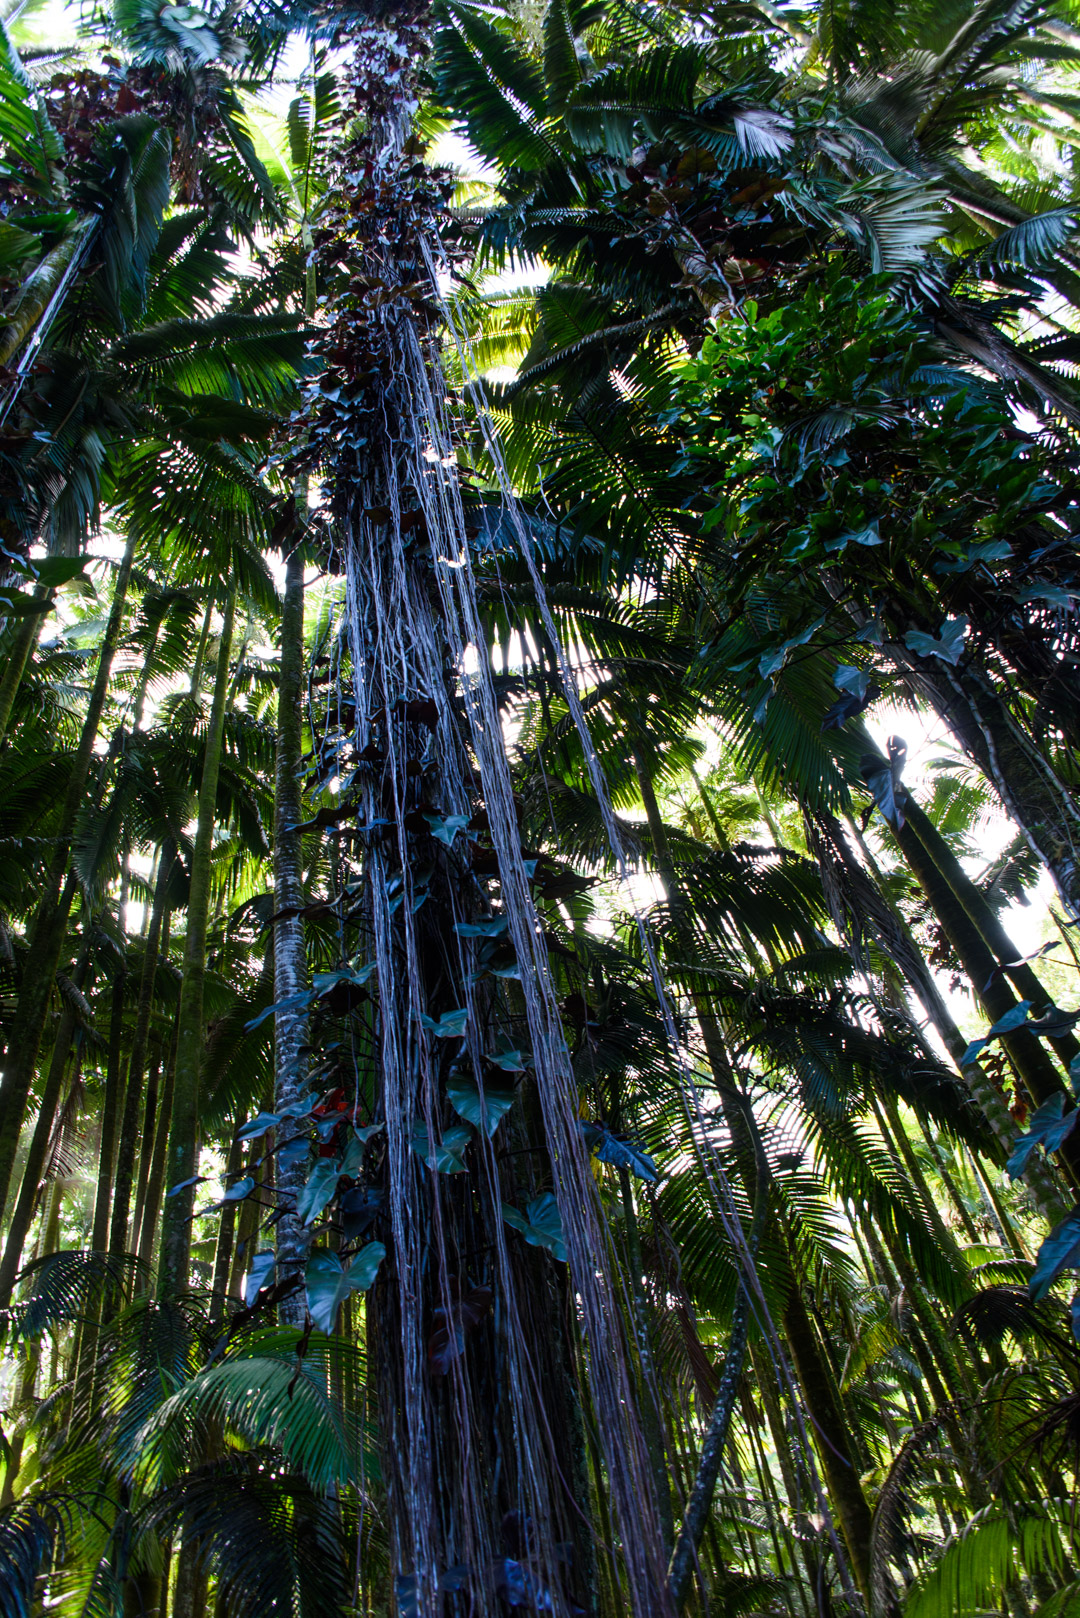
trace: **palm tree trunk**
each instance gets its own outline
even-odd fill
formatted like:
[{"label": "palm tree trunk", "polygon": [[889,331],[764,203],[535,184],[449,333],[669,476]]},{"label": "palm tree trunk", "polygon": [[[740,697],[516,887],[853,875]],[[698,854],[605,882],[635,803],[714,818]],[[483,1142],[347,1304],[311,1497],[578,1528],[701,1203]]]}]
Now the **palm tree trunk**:
[{"label": "palm tree trunk", "polygon": [[[1017,1002],[1000,975],[998,964],[942,874],[931,851],[926,848],[910,820],[905,820],[903,827],[892,831],[909,865],[918,880],[988,1015],[996,1021],[1014,1008]],[[1022,1028],[1002,1036],[1002,1043],[1016,1071],[1036,1105],[1066,1091],[1062,1077],[1036,1036]],[[1060,1155],[1075,1176],[1080,1176],[1080,1143],[1067,1141]]]},{"label": "palm tree trunk", "polygon": [[122,1082],[123,1028],[127,975],[126,909],[129,890],[129,851],[125,848],[122,863],[118,916],[120,957],[112,985],[112,999],[104,1103],[102,1114],[98,1172],[90,1248],[97,1253],[105,1250],[109,1232],[109,1212],[112,1194],[117,1132],[120,1121]]},{"label": "palm tree trunk", "polygon": [[[0,1309],[7,1306],[21,1262],[22,1253],[38,1201],[40,1184],[63,1082],[64,1073],[76,1025],[76,1012],[73,1004],[65,1001],[58,1025],[39,1108],[39,1113],[24,1165],[19,1192],[12,1215],[0,1270]],[[91,945],[88,924],[86,937],[72,976],[75,987],[81,989],[88,969]]]},{"label": "palm tree trunk", "polygon": [[[282,617],[275,794],[274,854],[274,999],[278,1008],[275,1012],[275,1110],[280,1110],[296,1101],[304,1074],[302,1049],[307,1036],[307,1016],[301,1006],[282,1004],[303,992],[307,979],[304,928],[299,912],[303,904],[301,821],[301,784],[304,574],[301,552],[295,547],[287,559]],[[277,1273],[280,1280],[300,1272],[306,1260],[311,1238],[294,1212],[286,1211],[276,1225]],[[280,1206],[294,1210],[307,1173],[303,1162],[278,1161],[278,1187],[282,1194]],[[282,1320],[300,1326],[306,1313],[303,1295],[299,1290],[283,1300],[279,1310]]]},{"label": "palm tree trunk", "polygon": [[1050,872],[1071,914],[1080,913],[1080,807],[1072,790],[1053,769],[1044,752],[1021,730],[988,672],[975,661],[954,672],[935,660],[917,658],[900,646],[890,645],[888,649],[899,665],[909,671],[911,679],[992,786],[1029,846]]},{"label": "palm tree trunk", "polygon": [[[973,881],[969,878],[946,840],[921,808],[909,797],[905,805],[905,816],[986,946],[994,955],[1021,995],[1031,1001],[1034,1008],[1042,1008],[1053,1000],[1030,965],[1020,960],[1020,952],[1007,934],[997,914]],[[1049,1041],[1065,1067],[1080,1053],[1080,1042],[1071,1032],[1050,1037]]]},{"label": "palm tree trunk", "polygon": [[[222,1211],[215,1253],[210,1311],[210,1319],[215,1322],[221,1320],[225,1312],[231,1274],[237,1211],[235,1203],[229,1203]],[[241,1167],[243,1144],[237,1137],[234,1122],[226,1164],[228,1183],[232,1184]]]},{"label": "palm tree trunk", "polygon": [[797,1277],[794,1278],[783,1317],[784,1330],[812,1428],[831,1503],[839,1521],[854,1578],[867,1610],[871,1611],[870,1548],[872,1514],[863,1490],[855,1455],[832,1374],[817,1341]]},{"label": "palm tree trunk", "polygon": [[139,1111],[146,1060],[160,942],[166,910],[168,888],[175,857],[170,846],[162,850],[152,903],[149,928],[145,944],[134,1033],[129,1059],[113,1201],[112,1221],[109,1236],[109,1251],[118,1254],[124,1252],[128,1244],[128,1221],[135,1157]]},{"label": "palm tree trunk", "polygon": [[630,1173],[626,1166],[619,1166],[618,1174],[623,1207],[633,1321],[641,1374],[642,1423],[656,1488],[665,1547],[669,1552],[674,1542],[674,1524],[672,1515],[670,1482],[664,1454],[659,1403],[659,1388],[650,1338],[650,1321],[643,1283],[644,1268]]},{"label": "palm tree trunk", "polygon": [[[965,1063],[963,1059],[968,1043],[950,1013],[930,969],[898,908],[889,898],[887,884],[864,837],[854,823],[848,824],[897,933],[881,937],[885,950],[892,955],[988,1121],[1002,1150],[1001,1161],[1007,1156],[1015,1139],[1016,1127],[1003,1098],[978,1061]],[[1053,1174],[1046,1162],[1032,1155],[1022,1177],[1041,1215],[1052,1226],[1064,1216],[1066,1209]],[[834,842],[838,853],[847,864],[849,852],[841,836]]]},{"label": "palm tree trunk", "polygon": [[84,794],[91,760],[108,692],[112,665],[121,632],[126,595],[134,559],[135,537],[133,525],[116,577],[113,600],[101,647],[96,675],[67,784],[58,827],[54,856],[29,934],[18,1003],[9,1045],[10,1061],[4,1076],[4,1102],[0,1128],[0,1207],[6,1202],[20,1133],[48,1014],[48,1008],[77,882],[68,869],[71,841]]},{"label": "palm tree trunk", "polygon": [[[236,602],[235,592],[230,592],[225,605],[212,705],[207,732],[187,916],[184,972],[179,1009],[176,1066],[168,1154],[168,1180],[173,1187],[192,1178],[197,1171],[199,1089],[204,1035],[203,1004],[212,853],[218,778],[222,753],[229,678],[229,660]],[[190,1185],[166,1198],[158,1288],[163,1297],[184,1290],[188,1282],[191,1218],[194,1200],[194,1190]]]},{"label": "palm tree trunk", "polygon": [[13,644],[0,679],[0,743],[5,738],[15,700],[27,666],[37,642],[53,592],[40,587],[34,592],[35,599],[44,603],[43,610],[26,614],[16,628]]},{"label": "palm tree trunk", "polygon": [[145,1100],[141,1122],[138,1171],[136,1180],[134,1208],[131,1218],[130,1239],[131,1250],[137,1250],[145,1205],[158,1116],[158,1094],[161,1077],[161,1063],[160,1052],[156,1052],[150,1061],[148,1069]]},{"label": "palm tree trunk", "polygon": [[175,1080],[176,1054],[175,1028],[165,1068],[164,1084],[160,1095],[142,1219],[139,1228],[137,1250],[140,1263],[148,1267],[152,1264],[160,1213],[164,1196],[167,1165],[169,1131]]}]

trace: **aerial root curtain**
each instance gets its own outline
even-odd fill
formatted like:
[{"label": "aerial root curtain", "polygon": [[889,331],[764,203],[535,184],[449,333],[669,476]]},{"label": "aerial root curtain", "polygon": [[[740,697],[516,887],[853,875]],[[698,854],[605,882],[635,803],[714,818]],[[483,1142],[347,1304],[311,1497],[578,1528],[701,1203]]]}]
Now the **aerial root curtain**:
[{"label": "aerial root curtain", "polygon": [[[330,306],[311,455],[327,480],[347,584],[365,916],[375,966],[371,1018],[378,1120],[385,1126],[386,1263],[367,1300],[370,1364],[378,1388],[399,1609],[433,1615],[455,1591],[567,1615],[590,1608],[596,1577],[617,1581],[640,1618],[668,1613],[665,1556],[626,1335],[626,1309],[579,1123],[579,1102],[518,832],[512,785],[467,546],[465,517],[434,332],[438,306],[425,251],[437,190],[410,150],[411,63],[423,42],[422,18],[362,27],[354,35],[354,86],[370,132],[348,155],[320,240],[324,263],[347,262],[351,279]],[[447,1146],[457,1120],[445,1094],[452,1079],[483,1087],[493,1050],[527,1050],[508,1151],[479,1127],[467,1169]],[[552,1187],[570,1270],[512,1235],[503,1213]],[[575,1359],[586,1366],[586,1398],[618,1544],[600,1543],[593,1526]],[[478,941],[459,932],[499,915],[517,965],[511,986],[478,970]],[[482,808],[493,876],[482,874],[464,830]]]}]

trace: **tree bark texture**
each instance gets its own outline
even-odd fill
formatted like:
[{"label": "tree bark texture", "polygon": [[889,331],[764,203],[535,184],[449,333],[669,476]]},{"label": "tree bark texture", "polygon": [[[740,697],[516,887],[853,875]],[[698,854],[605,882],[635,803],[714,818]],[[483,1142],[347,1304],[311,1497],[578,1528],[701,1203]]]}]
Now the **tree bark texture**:
[{"label": "tree bark texture", "polygon": [[[295,547],[287,559],[281,630],[281,658],[278,701],[274,839],[274,969],[275,1111],[295,1103],[305,1076],[303,1048],[307,1038],[307,1009],[292,1003],[308,986],[304,924],[299,912],[304,904],[300,823],[302,819],[301,786],[304,579],[302,553]],[[280,1281],[296,1274],[304,1267],[312,1238],[294,1211],[306,1177],[306,1162],[279,1156],[276,1167],[279,1205],[287,1209],[276,1225],[277,1275]],[[306,1309],[301,1289],[285,1297],[278,1308],[282,1321],[302,1325]],[[278,1148],[297,1133],[295,1126],[286,1122],[278,1130]]]}]

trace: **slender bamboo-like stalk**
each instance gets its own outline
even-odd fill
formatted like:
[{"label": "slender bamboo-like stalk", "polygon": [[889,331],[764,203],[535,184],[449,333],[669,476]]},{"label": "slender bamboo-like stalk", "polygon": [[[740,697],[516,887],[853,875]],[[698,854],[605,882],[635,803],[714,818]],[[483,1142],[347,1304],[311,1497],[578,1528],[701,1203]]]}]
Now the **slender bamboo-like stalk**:
[{"label": "slender bamboo-like stalk", "polygon": [[[976,885],[968,876],[946,840],[921,808],[909,797],[905,805],[905,817],[959,902],[977,932],[1021,995],[1030,1000],[1036,1009],[1043,1008],[1053,1000],[1031,965],[1020,959],[1021,953],[1006,932],[997,914]],[[1080,1040],[1067,1030],[1048,1039],[1062,1062],[1067,1066],[1080,1052]]]},{"label": "slender bamboo-like stalk", "polygon": [[102,1113],[97,1182],[91,1238],[92,1251],[104,1251],[108,1240],[109,1216],[113,1189],[118,1129],[122,1107],[123,1030],[127,977],[126,909],[129,890],[129,850],[125,847],[122,860],[120,892],[117,910],[119,957],[112,984],[112,999],[104,1102]]},{"label": "slender bamboo-like stalk", "polygon": [[5,738],[16,696],[36,644],[54,592],[39,587],[34,593],[34,599],[42,603],[42,610],[29,613],[17,624],[10,651],[5,662],[0,684],[0,743]]},{"label": "slender bamboo-like stalk", "polygon": [[[893,828],[894,836],[934,910],[988,1014],[997,1021],[1018,1004],[1000,975],[998,964],[938,868],[935,859],[915,831],[910,819],[901,828]],[[1066,1091],[1064,1082],[1058,1069],[1035,1035],[1021,1028],[1001,1036],[1008,1056],[1036,1105]],[[1080,1142],[1066,1142],[1062,1155],[1074,1175],[1080,1175]]]},{"label": "slender bamboo-like stalk", "polygon": [[650,1322],[643,1284],[643,1262],[630,1174],[626,1166],[620,1166],[618,1172],[624,1217],[631,1299],[641,1375],[642,1424],[654,1477],[665,1547],[671,1547],[675,1541],[669,1477],[665,1461],[658,1403],[659,1393],[650,1338]]},{"label": "slender bamboo-like stalk", "polygon": [[[178,1019],[177,1052],[168,1155],[168,1184],[174,1188],[195,1176],[199,1135],[198,1111],[203,1039],[203,1005],[212,849],[215,822],[217,786],[222,754],[229,678],[229,662],[236,603],[235,593],[230,591],[225,603],[213,697],[207,730],[187,915],[184,970]],[[190,1184],[166,1199],[158,1286],[162,1297],[174,1294],[187,1286],[190,1248],[190,1226],[194,1197]]]},{"label": "slender bamboo-like stalk", "polygon": [[[868,844],[853,821],[849,827],[904,945],[899,957],[907,980],[988,1121],[1000,1145],[1008,1152],[1015,1140],[1016,1128],[1002,1097],[978,1061],[965,1063],[963,1059],[968,1044],[952,1016],[899,908],[889,899],[888,886]],[[1050,1224],[1056,1223],[1066,1211],[1057,1183],[1048,1165],[1033,1155],[1025,1169],[1023,1178],[1039,1211]]]},{"label": "slender bamboo-like stalk", "polygon": [[158,1092],[161,1075],[161,1063],[160,1054],[155,1054],[149,1063],[144,1107],[141,1121],[139,1159],[134,1208],[132,1215],[130,1240],[132,1249],[136,1249],[141,1228],[154,1144],[158,1111]]},{"label": "slender bamboo-like stalk", "polygon": [[[229,1203],[222,1211],[215,1251],[210,1312],[211,1321],[218,1321],[223,1317],[231,1272],[236,1222],[236,1203]],[[230,1184],[239,1173],[242,1159],[243,1144],[236,1136],[236,1129],[234,1124],[226,1162],[227,1179]]]},{"label": "slender bamboo-like stalk", "polygon": [[152,1262],[160,1212],[164,1195],[168,1142],[175,1078],[178,1020],[178,1015],[174,1025],[165,1067],[164,1083],[160,1095],[143,1214],[139,1229],[137,1250],[140,1261],[148,1267]]},{"label": "slender bamboo-like stalk", "polygon": [[[12,1214],[3,1256],[0,1262],[0,1308],[7,1305],[20,1266],[22,1253],[38,1201],[41,1179],[63,1083],[64,1073],[77,1021],[74,1005],[65,1000],[59,1021],[40,1102],[38,1116],[26,1157],[18,1196]],[[91,943],[89,927],[71,980],[76,988],[82,988],[89,965]]]},{"label": "slender bamboo-like stalk", "polygon": [[4,1075],[4,1102],[0,1126],[0,1207],[6,1202],[20,1132],[36,1068],[58,963],[78,882],[69,868],[70,848],[85,791],[90,764],[108,693],[112,664],[119,641],[136,542],[133,524],[116,577],[113,598],[99,653],[97,669],[65,791],[56,836],[55,849],[43,893],[30,928],[18,1003],[9,1046],[10,1060]]},{"label": "slender bamboo-like stalk", "polygon": [[168,886],[174,865],[174,853],[170,845],[161,852],[151,908],[149,928],[144,949],[134,1032],[128,1062],[122,1122],[116,1167],[109,1249],[113,1253],[125,1252],[129,1241],[128,1220],[136,1151],[139,1108],[143,1095],[143,1084],[159,952],[167,909]]},{"label": "slender bamboo-like stalk", "polygon": [[855,1582],[869,1610],[871,1592],[869,1555],[872,1515],[862,1485],[842,1404],[831,1370],[819,1347],[798,1281],[790,1291],[783,1318],[784,1330],[813,1431],[831,1503],[837,1515]]}]

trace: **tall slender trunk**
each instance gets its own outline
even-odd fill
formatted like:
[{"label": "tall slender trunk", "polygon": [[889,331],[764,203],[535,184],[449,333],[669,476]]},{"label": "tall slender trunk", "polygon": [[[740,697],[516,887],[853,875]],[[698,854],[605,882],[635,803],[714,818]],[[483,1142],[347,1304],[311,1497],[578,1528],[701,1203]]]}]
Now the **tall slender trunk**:
[{"label": "tall slender trunk", "polygon": [[160,1214],[164,1196],[167,1165],[169,1132],[175,1079],[176,1055],[176,1031],[175,1026],[165,1066],[164,1081],[161,1089],[143,1212],[138,1234],[137,1252],[140,1262],[148,1267],[152,1264]]},{"label": "tall slender trunk", "polygon": [[[981,938],[1000,964],[1001,972],[1010,979],[1020,994],[1031,1001],[1034,1008],[1039,1009],[1052,1002],[1052,998],[1031,966],[1020,958],[1020,952],[1008,935],[996,912],[963,868],[947,841],[920,807],[909,798],[905,807],[906,818],[954,894]],[[1069,1031],[1049,1037],[1049,1042],[1066,1068],[1080,1053],[1080,1041]]]},{"label": "tall slender trunk", "polygon": [[[710,1513],[747,1353],[751,1301],[746,1282],[740,1280],[717,1396],[698,1460],[697,1471],[675,1543],[668,1573],[668,1587],[675,1610],[681,1610],[689,1594],[699,1547]],[[737,1092],[717,1018],[699,994],[691,994],[711,1068],[722,1098],[723,1110],[731,1125],[754,1210],[754,1219],[747,1245],[751,1260],[756,1256],[767,1216],[768,1168],[749,1106]],[[678,933],[684,931],[678,878],[647,763],[638,752],[633,762],[647,820],[654,857]]]},{"label": "tall slender trunk", "polygon": [[[224,1316],[231,1274],[237,1211],[235,1203],[229,1203],[222,1211],[216,1246],[212,1280],[212,1294],[210,1310],[210,1319],[216,1322]],[[226,1163],[228,1180],[231,1184],[241,1168],[243,1144],[236,1136],[236,1127],[234,1123]]]},{"label": "tall slender trunk", "polygon": [[[216,793],[222,753],[229,678],[229,661],[236,602],[235,592],[230,592],[225,604],[213,698],[207,731],[187,915],[184,970],[179,1009],[175,1078],[168,1153],[168,1180],[171,1188],[191,1179],[197,1172],[199,1090],[204,1037],[203,1005],[213,837],[216,817]],[[193,1188],[189,1186],[166,1197],[158,1288],[163,1297],[184,1290],[188,1283]]]},{"label": "tall slender trunk", "polygon": [[[953,1019],[929,967],[898,908],[889,897],[887,884],[865,839],[853,823],[849,826],[874,881],[873,894],[883,908],[879,929],[880,942],[904,976],[989,1123],[1001,1150],[1001,1162],[1008,1155],[1016,1136],[1016,1126],[1002,1096],[978,1061],[965,1063],[963,1059],[968,1043]],[[1048,1163],[1032,1155],[1022,1177],[1040,1213],[1051,1225],[1060,1221],[1066,1210],[1058,1184]],[[859,880],[867,880],[852,856],[838,825],[832,836],[833,846],[850,875],[853,869]]]},{"label": "tall slender trunk", "polygon": [[170,880],[175,857],[171,844],[162,849],[154,890],[148,934],[145,943],[134,1032],[129,1059],[113,1199],[112,1219],[109,1235],[109,1251],[119,1254],[127,1249],[129,1211],[137,1141],[138,1120],[153,1004],[155,980]]},{"label": "tall slender trunk", "polygon": [[[76,1024],[76,1013],[73,1005],[65,1000],[59,1021],[41,1097],[38,1117],[28,1149],[19,1192],[12,1215],[0,1270],[0,1308],[7,1306],[21,1262],[22,1253],[38,1201],[41,1179],[63,1083],[64,1073]],[[81,990],[88,968],[91,944],[88,925],[87,934],[71,980]]]},{"label": "tall slender trunk", "polygon": [[[862,1485],[838,1390],[818,1343],[793,1269],[793,1281],[783,1322],[800,1386],[814,1429],[831,1502],[836,1511],[855,1582],[870,1610],[869,1547],[872,1516]],[[755,1130],[745,1102],[733,1084],[722,1035],[714,1014],[695,997],[695,1010],[739,1163],[755,1210],[755,1227],[763,1213],[763,1187],[759,1190]],[[703,1517],[714,1488],[728,1423],[747,1348],[746,1322],[737,1310],[720,1390],[691,1503],[684,1529],[692,1531]],[[660,878],[670,896],[678,903],[677,879],[655,793],[644,761],[635,756],[635,767]],[[680,1588],[685,1590],[690,1577],[689,1534],[680,1535]],[[762,1229],[752,1232],[755,1243],[761,1239]]]},{"label": "tall slender trunk", "polygon": [[[999,972],[999,963],[988,948],[937,865],[934,855],[925,845],[910,819],[893,832],[904,856],[922,888],[988,1015],[996,1021],[1018,1004]],[[1066,1091],[1063,1079],[1051,1057],[1034,1034],[1021,1028],[1002,1036],[1002,1043],[1017,1073],[1036,1105]],[[1073,1145],[1068,1141],[1061,1155],[1074,1173],[1080,1172],[1080,1140]]]},{"label": "tall slender trunk", "polygon": [[68,869],[71,842],[84,795],[91,760],[106,701],[114,656],[119,642],[128,585],[134,560],[135,534],[131,532],[116,577],[113,599],[100,651],[96,675],[67,784],[56,836],[55,851],[42,896],[30,928],[18,1003],[0,1089],[0,1208],[6,1203],[18,1141],[48,1015],[48,1008],[77,883]]},{"label": "tall slender trunk", "polygon": [[120,1122],[122,1086],[123,1029],[127,976],[126,910],[129,890],[129,851],[125,848],[122,863],[118,916],[120,956],[112,985],[112,1000],[104,1102],[102,1113],[98,1173],[91,1240],[92,1251],[104,1252],[108,1239],[117,1133]]},{"label": "tall slender trunk", "polygon": [[5,663],[0,683],[0,744],[5,739],[15,700],[27,666],[37,642],[53,592],[39,587],[35,592],[35,598],[43,604],[42,610],[28,614],[17,624],[12,646]]},{"label": "tall slender trunk", "polygon": [[811,1425],[830,1500],[839,1521],[854,1578],[867,1609],[871,1611],[870,1548],[872,1514],[865,1495],[841,1402],[830,1368],[820,1348],[796,1277],[784,1312],[783,1326]]},{"label": "tall slender trunk", "polygon": [[[307,1014],[300,1006],[287,1004],[304,990],[307,978],[304,927],[299,911],[303,904],[301,821],[301,783],[304,579],[302,554],[295,547],[287,559],[281,630],[281,656],[278,703],[274,835],[274,952],[275,1110],[295,1102],[304,1076],[303,1047],[307,1037]],[[276,1225],[277,1270],[279,1281],[297,1273],[305,1263],[312,1238],[294,1212],[286,1210]],[[292,1161],[287,1157],[278,1160],[279,1205],[294,1211],[306,1177],[304,1160]],[[305,1305],[301,1290],[283,1299],[279,1312],[283,1320],[299,1325],[304,1321]]]},{"label": "tall slender trunk", "polygon": [[652,1349],[649,1312],[643,1284],[644,1268],[630,1173],[626,1166],[619,1166],[618,1173],[624,1215],[631,1301],[641,1375],[642,1422],[656,1489],[665,1548],[670,1552],[675,1539],[669,1474],[665,1459],[659,1400],[659,1388]]},{"label": "tall slender trunk", "polygon": [[1080,804],[1075,793],[1054,770],[1044,751],[1020,728],[989,673],[975,661],[954,672],[936,659],[918,659],[902,647],[891,645],[887,648],[900,666],[909,670],[913,684],[932,706],[995,790],[1032,850],[1051,873],[1058,890],[1073,916],[1080,913]]},{"label": "tall slender trunk", "polygon": [[132,1251],[136,1251],[143,1218],[158,1117],[159,1088],[162,1067],[160,1050],[149,1061],[144,1106],[141,1119],[138,1170],[136,1180],[134,1206],[131,1218],[129,1242]]}]

